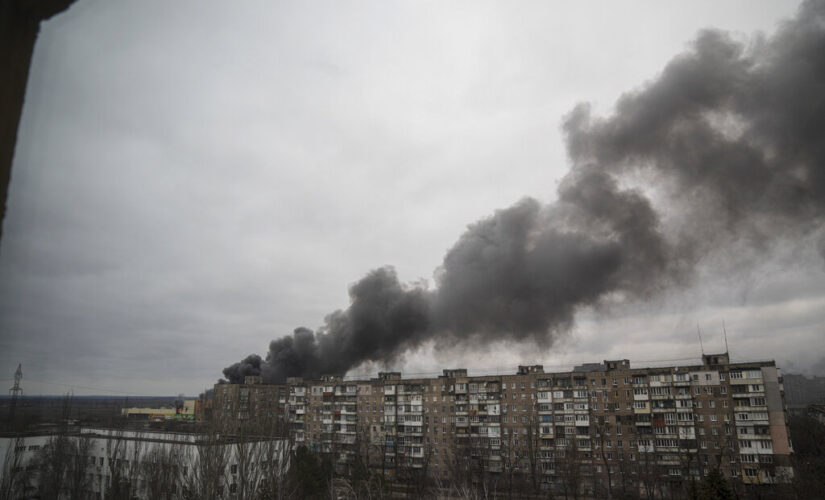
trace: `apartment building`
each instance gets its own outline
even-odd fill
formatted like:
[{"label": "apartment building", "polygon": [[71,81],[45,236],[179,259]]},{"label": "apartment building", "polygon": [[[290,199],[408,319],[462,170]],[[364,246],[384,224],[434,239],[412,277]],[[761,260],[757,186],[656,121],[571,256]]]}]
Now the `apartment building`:
[{"label": "apartment building", "polygon": [[[793,475],[788,457],[792,451],[786,421],[781,374],[773,361],[730,363],[727,354],[704,355],[700,364],[649,368],[631,368],[629,360],[611,360],[579,366],[568,372],[545,373],[541,365],[521,366],[514,375],[469,376],[464,369],[444,370],[440,377],[404,378],[397,372],[382,373],[370,380],[346,380],[333,375],[312,381],[291,378],[284,386],[269,386],[258,394],[287,394],[283,418],[289,422],[295,444],[329,455],[343,473],[360,458],[365,465],[390,475],[417,470],[433,477],[465,472],[482,478],[516,473],[544,488],[565,488],[574,478],[586,492],[599,487],[631,487],[647,490],[700,477],[716,467],[744,484],[767,484],[785,481]],[[221,405],[216,401],[215,408],[243,408],[227,400]],[[224,385],[224,397],[242,393]],[[258,386],[256,382],[249,387],[250,395]]]},{"label": "apartment building", "polygon": [[[282,385],[263,384],[261,376],[246,376],[244,384],[215,384],[214,389],[214,399],[211,405],[211,418],[232,430],[242,427],[246,423],[254,424],[257,429],[250,429],[254,431],[268,431],[285,420],[285,416],[288,406],[288,389]],[[202,415],[206,418],[206,411]]]}]

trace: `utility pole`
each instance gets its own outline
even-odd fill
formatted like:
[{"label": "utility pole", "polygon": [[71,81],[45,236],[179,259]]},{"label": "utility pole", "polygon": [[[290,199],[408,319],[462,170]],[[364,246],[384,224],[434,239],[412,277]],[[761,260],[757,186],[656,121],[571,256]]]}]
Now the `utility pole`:
[{"label": "utility pole", "polygon": [[11,401],[9,413],[9,423],[13,423],[15,416],[16,406],[18,398],[23,392],[20,384],[22,377],[22,365],[18,363],[18,366],[14,376],[14,386],[11,388],[9,390],[11,397]]}]

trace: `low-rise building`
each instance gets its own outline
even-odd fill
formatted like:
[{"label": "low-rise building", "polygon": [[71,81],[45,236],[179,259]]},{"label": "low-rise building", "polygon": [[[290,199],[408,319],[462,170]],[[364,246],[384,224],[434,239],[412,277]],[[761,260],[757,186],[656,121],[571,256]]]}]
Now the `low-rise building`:
[{"label": "low-rise building", "polygon": [[4,461],[0,474],[4,498],[17,499],[40,498],[131,498],[145,500],[157,498],[215,498],[234,497],[242,487],[248,491],[273,490],[282,482],[289,458],[289,447],[285,439],[247,436],[243,437],[213,433],[150,432],[96,428],[70,428],[51,433],[29,434],[0,437],[0,460]]},{"label": "low-rise building", "polygon": [[184,420],[189,421],[194,420],[197,399],[191,399],[189,400],[177,400],[174,406],[149,408],[138,407],[124,408],[121,410],[121,414],[129,419],[158,421],[169,420]]}]

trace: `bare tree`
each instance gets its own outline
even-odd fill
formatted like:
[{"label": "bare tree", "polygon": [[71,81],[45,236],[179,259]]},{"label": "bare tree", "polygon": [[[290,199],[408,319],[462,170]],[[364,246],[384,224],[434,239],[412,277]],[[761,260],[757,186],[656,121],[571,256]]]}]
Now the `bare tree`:
[{"label": "bare tree", "polygon": [[292,434],[289,430],[289,424],[282,418],[276,417],[268,422],[268,430],[265,434],[268,438],[262,445],[259,457],[259,465],[261,469],[259,486],[257,492],[258,498],[269,500],[278,500],[290,498],[294,498],[296,490],[293,484],[289,481],[288,468],[291,462],[290,458],[294,445],[294,439]]},{"label": "bare tree", "polygon": [[139,434],[130,436],[123,428],[110,430],[107,436],[106,445],[107,464],[109,471],[109,483],[106,494],[106,499],[121,500],[130,500],[138,493],[141,476],[141,470],[143,455],[143,441]]},{"label": "bare tree", "polygon": [[39,493],[41,498],[48,499],[56,499],[65,497],[82,499],[89,494],[91,485],[88,474],[88,458],[90,446],[89,436],[70,436],[66,431],[60,431],[49,439],[48,443],[41,449],[36,461],[39,471]]},{"label": "bare tree", "polygon": [[524,443],[523,448],[527,464],[531,487],[533,493],[538,492],[540,479],[541,469],[539,461],[540,429],[540,423],[535,402],[530,406],[528,415],[522,417],[522,423],[526,432],[523,436]]},{"label": "bare tree", "polygon": [[261,421],[252,421],[239,424],[237,435],[232,436],[232,447],[230,469],[231,478],[230,491],[235,499],[246,500],[253,498],[257,492],[262,478],[262,469],[259,464],[266,449],[264,445],[265,439],[263,435],[265,424]]},{"label": "bare tree", "polygon": [[663,471],[661,466],[658,462],[653,446],[648,440],[640,450],[638,468],[638,474],[641,486],[645,496],[649,500],[654,500],[657,495],[657,491],[661,495]]},{"label": "bare tree", "polygon": [[607,476],[607,483],[606,498],[609,500],[613,498],[611,469],[607,461],[607,456],[605,452],[606,437],[609,432],[609,424],[608,420],[609,416],[605,415],[596,416],[593,412],[591,402],[588,406],[589,429],[591,433],[591,439],[593,444],[592,448],[596,454],[600,457],[602,464]]},{"label": "bare tree", "polygon": [[89,465],[88,458],[91,452],[91,437],[87,434],[82,433],[72,439],[69,449],[71,455],[67,458],[68,462],[68,485],[69,497],[73,499],[79,499],[90,495],[91,491],[91,481],[88,473]]},{"label": "bare tree", "polygon": [[145,492],[149,498],[161,500],[170,500],[175,498],[180,488],[181,480],[180,476],[183,466],[183,459],[180,447],[173,443],[163,443],[154,447],[144,455],[141,464],[141,475],[146,484]]},{"label": "bare tree", "polygon": [[17,498],[23,495],[26,490],[30,485],[30,479],[27,473],[27,464],[25,458],[26,441],[22,436],[18,435],[10,441],[4,457],[2,473],[2,481],[0,481],[0,498],[7,499]]},{"label": "bare tree", "polygon": [[566,444],[562,450],[556,450],[556,453],[563,452],[561,460],[557,462],[557,470],[562,491],[566,499],[571,497],[575,500],[580,498],[583,480],[581,459],[575,435],[572,438],[565,436]]},{"label": "bare tree", "polygon": [[448,449],[447,464],[447,476],[446,480],[449,490],[453,491],[470,491],[473,489],[472,476],[473,473],[470,459],[471,453],[469,437],[463,438],[457,438],[454,434]]},{"label": "bare tree", "polygon": [[184,471],[182,496],[187,499],[217,499],[226,498],[225,485],[229,483],[228,471],[229,451],[217,426],[213,425],[206,428],[204,432],[199,435],[193,447],[189,447],[184,459],[187,464]]}]

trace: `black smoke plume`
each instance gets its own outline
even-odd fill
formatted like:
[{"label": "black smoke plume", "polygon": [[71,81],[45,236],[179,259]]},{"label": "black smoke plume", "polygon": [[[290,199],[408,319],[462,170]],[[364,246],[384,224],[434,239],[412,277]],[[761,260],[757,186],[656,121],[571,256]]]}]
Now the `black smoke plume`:
[{"label": "black smoke plume", "polygon": [[[808,236],[822,230],[825,213],[825,0],[804,2],[796,18],[783,24],[772,38],[757,37],[745,44],[720,31],[702,31],[689,51],[674,58],[653,83],[621,97],[612,116],[601,118],[592,116],[587,105],[578,105],[563,122],[572,167],[558,188],[558,201],[545,205],[529,198],[469,226],[435,273],[435,288],[402,284],[391,267],[376,269],[350,287],[350,308],[333,312],[316,332],[301,327],[291,335],[272,341],[265,361],[254,355],[223,370],[230,382],[240,382],[246,374],[261,374],[268,383],[282,382],[287,376],[315,377],[327,373],[343,373],[365,361],[389,361],[429,340],[446,345],[465,340],[531,340],[546,346],[572,326],[577,310],[607,300],[642,300],[673,286],[688,283],[697,263],[710,252],[723,252],[737,243],[761,250],[780,238]],[[668,200],[658,208],[654,199]]]}]

